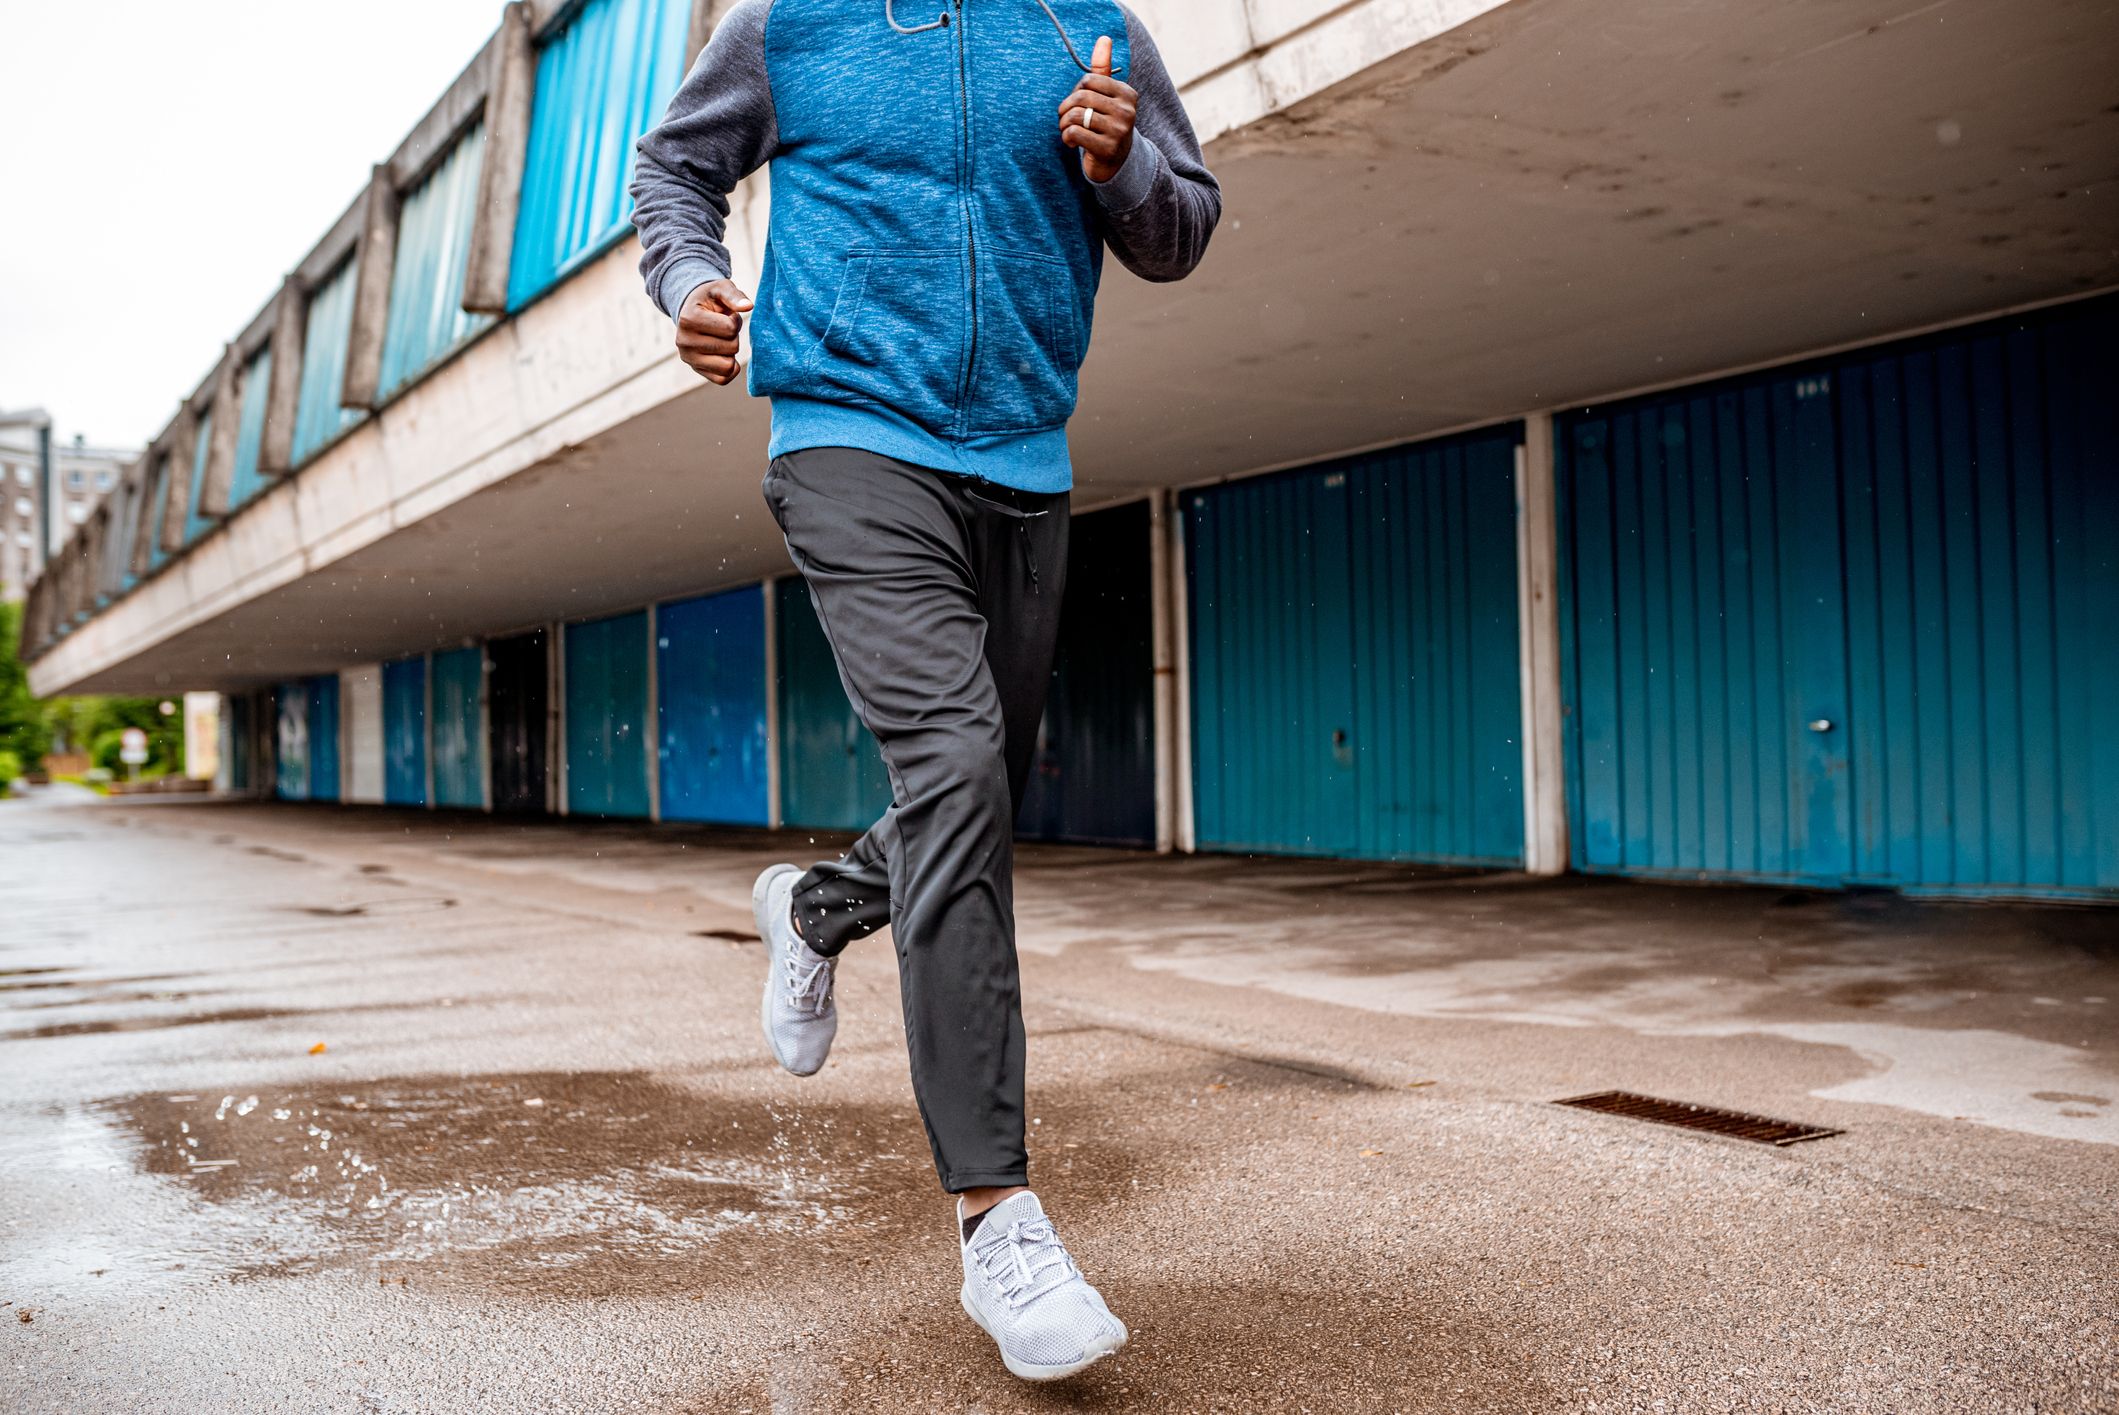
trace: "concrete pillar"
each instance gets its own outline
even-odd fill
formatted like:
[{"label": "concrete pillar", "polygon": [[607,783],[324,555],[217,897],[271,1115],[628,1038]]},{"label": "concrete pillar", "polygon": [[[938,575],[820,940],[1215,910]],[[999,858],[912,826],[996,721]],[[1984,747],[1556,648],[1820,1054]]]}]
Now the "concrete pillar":
[{"label": "concrete pillar", "polygon": [[1172,708],[1172,746],[1175,813],[1173,823],[1174,849],[1189,854],[1197,849],[1195,822],[1189,628],[1189,592],[1182,503],[1179,494],[1170,491],[1164,529],[1166,573],[1164,577],[1169,606],[1171,656],[1169,677]]},{"label": "concrete pillar", "polygon": [[242,360],[235,345],[224,346],[224,355],[215,377],[211,402],[212,418],[205,466],[201,478],[199,514],[216,521],[226,518],[230,509],[235,456],[241,420],[242,382]]},{"label": "concrete pillar", "polygon": [[271,341],[271,372],[258,464],[260,475],[279,477],[290,470],[293,438],[299,403],[299,392],[306,321],[306,292],[297,277],[289,276],[276,296]]},{"label": "concrete pillar", "polygon": [[1150,495],[1149,548],[1151,589],[1151,653],[1155,799],[1155,850],[1166,854],[1174,848],[1179,807],[1176,765],[1177,746],[1174,693],[1173,594],[1169,574],[1168,524],[1172,493],[1164,489]]},{"label": "concrete pillar", "polygon": [[685,53],[687,70],[704,49],[714,30],[730,10],[734,8],[739,0],[692,0]]},{"label": "concrete pillar", "polygon": [[485,144],[467,261],[462,307],[471,312],[505,315],[512,253],[531,120],[536,64],[529,6],[519,0],[506,6],[499,31],[491,48],[492,62],[484,110]]},{"label": "concrete pillar", "polygon": [[166,466],[164,502],[159,527],[160,545],[166,552],[173,553],[183,548],[195,454],[198,411],[188,399],[165,437]]},{"label": "concrete pillar", "polygon": [[341,402],[346,407],[371,410],[379,403],[381,367],[397,233],[399,199],[387,162],[372,168],[371,182],[365,197],[356,261],[355,292]]},{"label": "concrete pillar", "polygon": [[1518,451],[1517,486],[1520,674],[1525,826],[1525,869],[1532,874],[1557,875],[1568,869],[1569,848],[1562,740],[1562,692],[1558,596],[1557,507],[1552,421],[1549,414],[1533,414],[1525,420],[1525,441]]},{"label": "concrete pillar", "polygon": [[117,498],[107,496],[95,508],[95,513],[81,529],[85,543],[83,558],[87,563],[87,588],[83,593],[92,614],[110,592],[106,579],[110,565],[110,522],[117,511]]}]

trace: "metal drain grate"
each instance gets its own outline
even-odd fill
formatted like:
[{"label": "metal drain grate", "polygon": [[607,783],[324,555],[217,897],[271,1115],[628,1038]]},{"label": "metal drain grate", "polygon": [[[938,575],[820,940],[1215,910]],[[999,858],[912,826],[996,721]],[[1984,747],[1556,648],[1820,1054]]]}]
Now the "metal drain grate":
[{"label": "metal drain grate", "polygon": [[1624,1091],[1606,1091],[1560,1100],[1556,1104],[1672,1126],[1723,1135],[1754,1142],[1782,1146],[1839,1135],[1842,1130],[1797,1123],[1691,1103],[1661,1099]]}]

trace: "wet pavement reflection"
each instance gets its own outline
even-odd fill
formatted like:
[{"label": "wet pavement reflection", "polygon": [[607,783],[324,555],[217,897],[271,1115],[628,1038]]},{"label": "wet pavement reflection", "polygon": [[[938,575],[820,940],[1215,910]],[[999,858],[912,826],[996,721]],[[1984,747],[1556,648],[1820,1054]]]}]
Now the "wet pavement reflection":
[{"label": "wet pavement reflection", "polygon": [[841,1235],[873,1239],[903,1218],[913,1196],[935,1207],[916,1121],[909,1113],[857,1107],[730,1102],[633,1072],[406,1078],[321,1088],[138,1095],[95,1108],[136,1139],[141,1168],[177,1180],[208,1207],[228,1276],[255,1279],[367,1264],[386,1281],[416,1273],[420,1282],[587,1296],[663,1292],[700,1283],[733,1281],[759,1261],[763,1245]]}]

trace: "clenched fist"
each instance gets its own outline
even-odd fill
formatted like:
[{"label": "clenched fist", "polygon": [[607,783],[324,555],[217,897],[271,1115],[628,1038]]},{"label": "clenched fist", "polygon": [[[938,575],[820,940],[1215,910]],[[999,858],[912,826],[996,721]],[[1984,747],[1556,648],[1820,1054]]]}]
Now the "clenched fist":
[{"label": "clenched fist", "polygon": [[700,286],[687,297],[677,320],[675,343],[680,358],[699,375],[718,386],[731,382],[737,371],[738,341],[744,314],[753,307],[752,299],[731,280],[719,279]]},{"label": "clenched fist", "polygon": [[1112,77],[1113,40],[1107,35],[1096,40],[1089,71],[1058,108],[1063,143],[1081,150],[1083,171],[1090,181],[1104,184],[1115,177],[1133,148],[1137,93],[1132,87]]}]

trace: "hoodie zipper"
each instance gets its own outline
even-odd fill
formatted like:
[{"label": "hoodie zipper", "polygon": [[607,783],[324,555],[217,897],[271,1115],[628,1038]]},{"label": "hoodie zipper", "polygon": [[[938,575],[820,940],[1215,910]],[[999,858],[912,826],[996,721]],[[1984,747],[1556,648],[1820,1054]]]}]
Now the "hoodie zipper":
[{"label": "hoodie zipper", "polygon": [[955,0],[958,72],[962,110],[960,129],[961,154],[960,169],[963,175],[963,197],[970,276],[969,307],[970,326],[957,410],[957,420],[960,432],[968,416],[969,392],[976,365],[978,314],[976,215],[973,195],[975,147],[971,131],[972,109],[968,78],[968,49],[964,17],[964,0]]}]

